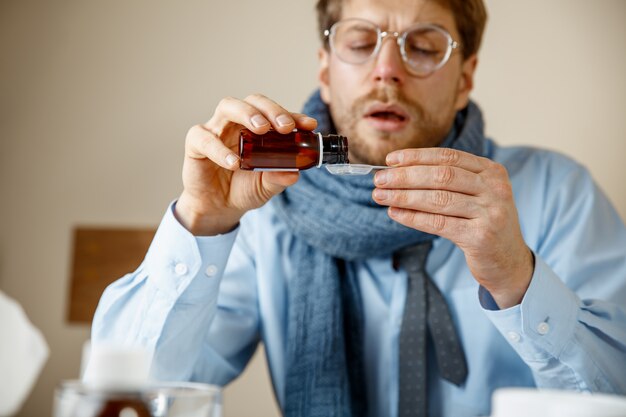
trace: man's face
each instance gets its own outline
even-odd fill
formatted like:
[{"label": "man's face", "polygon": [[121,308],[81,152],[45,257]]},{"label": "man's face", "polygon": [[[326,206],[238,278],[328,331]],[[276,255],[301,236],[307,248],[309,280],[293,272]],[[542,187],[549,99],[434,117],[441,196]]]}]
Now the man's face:
[{"label": "man's face", "polygon": [[[474,55],[464,62],[460,51],[455,51],[443,67],[426,77],[418,77],[407,71],[395,39],[389,35],[384,41],[377,57],[359,65],[343,62],[330,51],[320,49],[320,83],[323,100],[330,106],[331,114],[339,133],[349,138],[351,162],[383,165],[388,152],[399,149],[437,146],[445,137],[451,127],[456,112],[467,105],[476,59]],[[377,24],[382,30],[402,32],[415,23],[430,23],[438,25],[448,31],[454,40],[460,41],[453,16],[450,11],[434,2],[426,0],[344,0],[341,19],[362,18]]]}]

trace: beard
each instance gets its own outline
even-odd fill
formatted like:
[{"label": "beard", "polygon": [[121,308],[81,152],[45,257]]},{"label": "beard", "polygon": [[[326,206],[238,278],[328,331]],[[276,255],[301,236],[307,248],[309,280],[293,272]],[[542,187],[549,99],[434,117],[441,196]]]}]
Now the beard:
[{"label": "beard", "polygon": [[[454,96],[438,105],[436,109],[427,110],[418,102],[408,98],[404,92],[395,86],[386,86],[376,89],[356,99],[353,103],[341,105],[330,106],[330,111],[338,133],[348,138],[350,161],[354,163],[362,163],[374,165],[385,165],[386,154],[399,149],[433,147],[437,146],[444,140],[451,128],[456,112],[454,105],[456,100]],[[409,123],[400,131],[392,132],[379,130],[369,125],[366,116],[367,109],[374,102],[399,105],[408,113]]]}]

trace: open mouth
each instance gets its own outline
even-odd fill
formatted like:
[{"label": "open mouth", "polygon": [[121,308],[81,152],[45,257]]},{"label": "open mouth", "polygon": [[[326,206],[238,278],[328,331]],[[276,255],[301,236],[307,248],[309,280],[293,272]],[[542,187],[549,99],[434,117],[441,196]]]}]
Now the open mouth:
[{"label": "open mouth", "polygon": [[374,112],[369,114],[365,117],[372,118],[374,118],[383,120],[396,121],[402,122],[406,120],[406,118],[404,115],[391,111],[376,111]]},{"label": "open mouth", "polygon": [[409,121],[409,115],[401,106],[387,103],[375,103],[367,109],[363,117],[369,122],[371,126],[378,130],[383,131],[392,132],[399,131],[405,128]]}]

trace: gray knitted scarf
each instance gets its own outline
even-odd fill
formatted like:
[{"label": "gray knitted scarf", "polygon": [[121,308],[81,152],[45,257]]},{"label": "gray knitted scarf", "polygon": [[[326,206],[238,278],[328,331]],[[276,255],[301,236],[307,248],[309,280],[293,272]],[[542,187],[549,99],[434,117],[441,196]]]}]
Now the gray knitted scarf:
[{"label": "gray knitted scarf", "polygon": [[[374,187],[372,175],[360,176],[333,176],[324,169],[312,169],[301,173],[299,182],[271,200],[278,214],[294,236],[293,264],[299,275],[288,282],[288,316],[286,344],[286,373],[284,415],[290,417],[367,416],[363,354],[363,321],[362,306],[354,262],[372,257],[390,255],[404,247],[431,240],[434,236],[400,225],[388,217],[386,208],[375,203],[371,196]],[[471,101],[467,108],[457,114],[452,130],[441,145],[483,156],[484,145],[483,124],[480,109]],[[327,107],[316,90],[304,107],[304,113],[317,119],[319,132],[332,134],[335,129]]]}]

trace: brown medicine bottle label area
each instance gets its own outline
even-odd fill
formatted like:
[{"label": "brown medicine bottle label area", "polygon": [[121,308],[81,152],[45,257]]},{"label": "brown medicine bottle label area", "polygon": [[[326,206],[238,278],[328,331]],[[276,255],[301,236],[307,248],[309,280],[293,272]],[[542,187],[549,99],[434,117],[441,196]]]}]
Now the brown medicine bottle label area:
[{"label": "brown medicine bottle label area", "polygon": [[324,136],[310,131],[295,131],[285,134],[281,134],[275,131],[271,130],[264,134],[258,135],[247,129],[243,129],[240,134],[239,152],[241,168],[247,170],[261,170],[265,169],[288,170],[303,170],[318,166],[322,163],[348,163],[347,138],[336,135],[328,135]]}]

